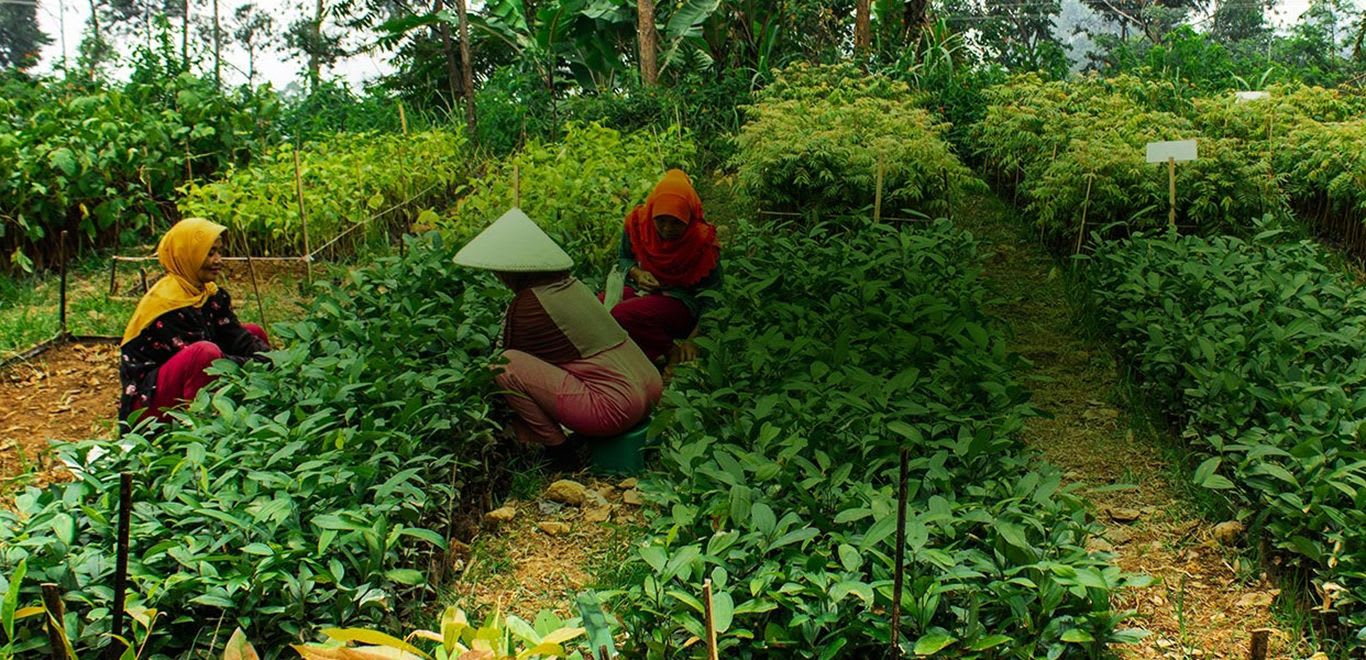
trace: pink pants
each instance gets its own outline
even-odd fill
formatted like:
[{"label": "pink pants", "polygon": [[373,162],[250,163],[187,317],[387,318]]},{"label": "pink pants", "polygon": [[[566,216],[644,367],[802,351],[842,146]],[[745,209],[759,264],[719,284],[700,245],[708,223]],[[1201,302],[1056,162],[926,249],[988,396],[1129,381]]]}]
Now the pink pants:
[{"label": "pink pants", "polygon": [[[204,371],[215,361],[225,356],[217,344],[209,341],[199,341],[184,347],[158,369],[157,387],[148,410],[149,415],[164,419],[164,411],[194,398],[200,390],[215,379]],[[245,329],[268,343],[267,332],[257,324],[241,324]]]},{"label": "pink pants", "polygon": [[558,445],[567,440],[561,425],[575,432],[590,436],[610,436],[625,432],[641,422],[661,397],[663,387],[659,372],[632,342],[624,341],[619,345],[586,359],[559,364],[551,364],[523,351],[509,350],[504,353],[508,361],[496,378],[500,387],[507,391],[506,400],[517,415],[513,427],[521,441],[528,444]]},{"label": "pink pants", "polygon": [[[686,305],[678,299],[658,293],[639,296],[633,288],[625,286],[622,301],[611,310],[611,315],[652,362],[668,355],[676,340],[686,338],[696,325],[697,320]],[[599,299],[606,297],[600,294]]]}]

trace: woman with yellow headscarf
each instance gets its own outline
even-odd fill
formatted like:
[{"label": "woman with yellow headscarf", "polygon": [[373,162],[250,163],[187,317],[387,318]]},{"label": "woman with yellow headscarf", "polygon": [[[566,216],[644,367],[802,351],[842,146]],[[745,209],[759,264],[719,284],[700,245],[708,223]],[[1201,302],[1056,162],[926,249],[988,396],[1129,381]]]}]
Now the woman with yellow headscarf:
[{"label": "woman with yellow headscarf", "polygon": [[240,323],[234,313],[229,293],[215,282],[222,270],[221,237],[226,227],[201,218],[187,218],[175,224],[160,241],[156,256],[167,273],[144,295],[128,324],[122,341],[120,374],[122,387],[120,419],[126,421],[136,412],[163,419],[166,410],[192,398],[214,378],[204,372],[215,360],[226,358],[242,363],[270,349],[265,331],[257,325]]}]

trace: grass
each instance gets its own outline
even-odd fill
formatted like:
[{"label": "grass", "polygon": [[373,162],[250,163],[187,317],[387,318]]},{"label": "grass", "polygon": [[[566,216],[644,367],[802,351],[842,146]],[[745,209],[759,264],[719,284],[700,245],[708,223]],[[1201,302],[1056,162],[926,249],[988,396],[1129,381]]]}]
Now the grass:
[{"label": "grass", "polygon": [[[72,264],[68,276],[68,329],[75,335],[120,336],[142,293],[142,276],[135,264],[120,264],[118,271],[118,296],[109,296],[109,253],[88,254]],[[60,277],[55,273],[48,272],[12,278],[0,276],[0,358],[18,352],[55,336],[59,327]],[[257,263],[258,281],[267,320],[272,322],[298,317],[305,313],[311,297],[302,266]],[[245,266],[235,263],[230,266],[230,275],[219,281],[233,296],[239,317],[244,322],[260,322],[256,298]],[[320,263],[314,265],[314,280],[334,280],[345,270],[346,264]],[[149,282],[154,283],[161,270],[154,265],[146,271]]]}]

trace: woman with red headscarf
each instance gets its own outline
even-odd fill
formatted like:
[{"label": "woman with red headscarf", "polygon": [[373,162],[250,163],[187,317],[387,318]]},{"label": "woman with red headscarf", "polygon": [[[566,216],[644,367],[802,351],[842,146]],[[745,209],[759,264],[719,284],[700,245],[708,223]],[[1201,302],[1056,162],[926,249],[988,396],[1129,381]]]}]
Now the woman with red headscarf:
[{"label": "woman with red headscarf", "polygon": [[721,276],[716,228],[705,221],[701,201],[686,174],[677,168],[667,172],[644,203],[634,208],[627,216],[620,251],[620,267],[634,284],[625,288],[621,302],[611,310],[611,314],[650,359],[659,364],[666,356],[673,362],[689,361],[697,355],[691,340],[698,334],[700,317],[709,302],[701,292],[719,287]]}]

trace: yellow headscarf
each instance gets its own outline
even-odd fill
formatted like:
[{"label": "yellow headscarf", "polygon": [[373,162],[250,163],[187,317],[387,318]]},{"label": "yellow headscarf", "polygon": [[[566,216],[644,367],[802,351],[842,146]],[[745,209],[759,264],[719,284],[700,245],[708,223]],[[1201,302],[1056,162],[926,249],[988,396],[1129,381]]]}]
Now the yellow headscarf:
[{"label": "yellow headscarf", "polygon": [[142,298],[126,328],[122,344],[127,344],[158,318],[167,312],[185,307],[200,307],[219,290],[215,283],[200,284],[198,274],[214,243],[226,227],[202,218],[186,218],[175,224],[162,238],[157,249],[158,260],[167,272]]}]

